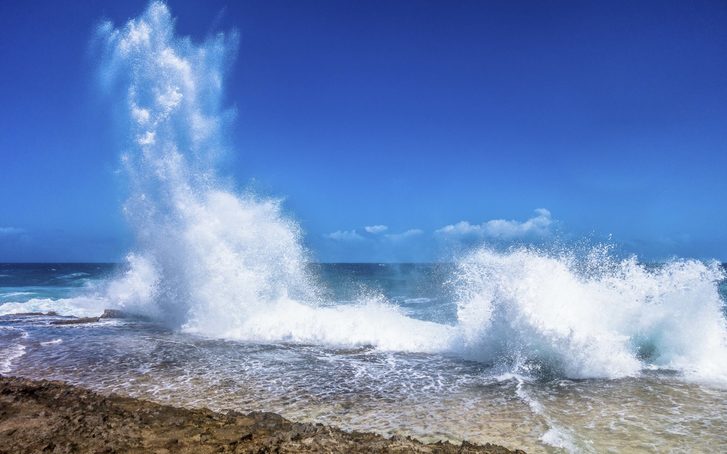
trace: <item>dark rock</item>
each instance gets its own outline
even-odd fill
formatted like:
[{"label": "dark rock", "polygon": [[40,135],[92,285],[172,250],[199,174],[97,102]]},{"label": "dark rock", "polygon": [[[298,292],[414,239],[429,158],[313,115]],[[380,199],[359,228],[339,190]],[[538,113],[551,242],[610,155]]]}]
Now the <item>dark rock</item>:
[{"label": "dark rock", "polygon": [[103,313],[100,317],[102,319],[121,319],[130,318],[130,315],[120,310],[114,309],[105,309]]},{"label": "dark rock", "polygon": [[50,311],[45,313],[41,312],[27,312],[11,314],[7,314],[10,316],[57,316],[58,314],[54,311]]},{"label": "dark rock", "polygon": [[99,321],[100,317],[84,317],[80,318],[74,318],[58,320],[54,320],[49,323],[55,325],[70,325],[81,324],[94,323]]}]

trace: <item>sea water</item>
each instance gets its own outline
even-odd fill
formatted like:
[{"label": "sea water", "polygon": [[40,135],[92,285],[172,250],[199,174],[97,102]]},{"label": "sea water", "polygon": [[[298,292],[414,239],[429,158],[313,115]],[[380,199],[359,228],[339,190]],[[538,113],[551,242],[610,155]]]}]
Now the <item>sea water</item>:
[{"label": "sea water", "polygon": [[[97,323],[78,325],[50,325],[65,315],[99,315],[106,304],[102,290],[129,265],[74,264],[0,265],[0,372],[34,378],[59,379],[105,392],[114,392],[179,405],[238,411],[259,410],[274,411],[293,419],[334,424],[346,429],[415,436],[427,441],[439,440],[493,442],[538,452],[668,451],[711,451],[727,449],[727,425],[723,417],[727,409],[727,376],[696,375],[698,370],[657,363],[674,352],[633,353],[640,366],[636,370],[624,369],[619,359],[593,357],[590,378],[577,352],[544,353],[542,334],[525,334],[522,314],[514,314],[511,322],[520,334],[497,332],[515,338],[479,342],[519,345],[517,350],[473,358],[472,347],[442,349],[390,340],[394,334],[371,333],[369,339],[387,341],[380,348],[361,340],[362,334],[353,334],[351,342],[314,342],[289,335],[272,342],[268,338],[239,340],[186,332],[151,319],[103,319]],[[329,291],[329,309],[343,308],[340,315],[361,316],[367,309],[380,316],[380,309],[360,302],[361,295],[377,295],[388,302],[387,311],[423,323],[457,329],[462,295],[451,278],[462,268],[454,264],[317,264],[306,267]],[[692,325],[691,304],[684,302],[681,318],[657,337],[694,338],[696,348],[710,348],[701,338],[702,324]],[[664,305],[645,296],[642,303],[657,315]],[[57,310],[58,316],[12,315],[16,313]],[[280,323],[305,325],[307,320],[291,318]],[[582,321],[590,331],[602,329],[591,325],[593,317]],[[370,329],[388,330],[386,319]],[[640,289],[663,295],[667,289]],[[573,288],[561,288],[566,301]],[[613,318],[606,309],[597,318]],[[720,290],[724,299],[727,286],[723,281]],[[308,332],[292,325],[288,330]],[[543,327],[543,334],[558,329]],[[411,335],[403,328],[397,335]],[[438,348],[441,338],[431,341]],[[462,328],[471,337],[471,328]]]},{"label": "sea water", "polygon": [[[277,200],[236,189],[234,183],[218,176],[217,157],[231,151],[225,137],[235,113],[224,107],[224,76],[236,49],[236,34],[218,34],[200,43],[177,35],[167,5],[153,1],[143,14],[121,26],[101,23],[94,39],[100,82],[126,140],[118,145],[129,191],[123,209],[134,236],[134,245],[122,264],[0,265],[0,373],[67,381],[105,392],[114,392],[180,405],[222,409],[275,411],[289,418],[433,440],[493,442],[533,452],[727,451],[727,321],[725,317],[725,270],[715,261],[676,259],[656,264],[644,264],[636,257],[614,255],[608,245],[477,247],[441,264],[316,264],[315,253],[304,246],[304,233]],[[99,316],[108,307],[132,316],[76,325],[53,325],[57,318]],[[21,315],[32,311],[56,315]]]}]

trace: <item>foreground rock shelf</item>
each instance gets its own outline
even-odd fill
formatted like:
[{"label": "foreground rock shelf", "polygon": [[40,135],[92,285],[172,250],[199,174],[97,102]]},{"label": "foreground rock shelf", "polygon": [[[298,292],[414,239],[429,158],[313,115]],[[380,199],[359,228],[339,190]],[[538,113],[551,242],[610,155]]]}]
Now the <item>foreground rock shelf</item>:
[{"label": "foreground rock shelf", "polygon": [[172,407],[142,400],[115,396],[106,396],[60,382],[40,381],[0,376],[0,453],[50,452],[55,453],[112,453],[117,452],[152,453],[291,453],[310,452],[333,453],[487,453],[495,454],[524,453],[491,444],[477,445],[463,442],[460,446],[445,442],[425,444],[413,439],[400,437],[387,438],[371,433],[349,432],[319,424],[295,423],[273,413],[216,413],[206,409],[198,410]]}]

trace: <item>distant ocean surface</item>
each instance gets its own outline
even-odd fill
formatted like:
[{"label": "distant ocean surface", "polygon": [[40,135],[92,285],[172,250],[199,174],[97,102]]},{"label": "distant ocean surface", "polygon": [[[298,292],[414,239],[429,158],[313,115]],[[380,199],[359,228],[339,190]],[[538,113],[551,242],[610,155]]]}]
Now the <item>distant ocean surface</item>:
[{"label": "distant ocean surface", "polygon": [[[334,424],[344,428],[415,436],[420,438],[493,442],[534,452],[665,452],[710,452],[727,450],[727,375],[721,368],[723,351],[701,351],[713,348],[701,333],[711,327],[700,318],[709,313],[699,301],[674,300],[696,296],[708,267],[690,270],[688,261],[668,271],[664,265],[640,268],[654,275],[680,281],[673,289],[657,280],[614,273],[597,281],[559,282],[557,288],[531,280],[540,275],[514,276],[524,271],[513,265],[507,270],[516,280],[502,283],[490,293],[479,283],[480,298],[522,299],[497,305],[488,314],[480,314],[466,302],[486,303],[461,290],[461,285],[476,285],[459,264],[313,264],[306,269],[324,291],[316,308],[308,312],[294,306],[265,313],[247,314],[257,324],[234,331],[202,332],[190,323],[177,329],[158,319],[111,319],[83,325],[53,325],[49,322],[68,316],[96,316],[113,305],[108,288],[129,272],[123,264],[0,264],[0,373],[35,378],[59,379],[104,392],[114,392],[179,405],[223,409],[274,411],[292,419]],[[568,320],[550,319],[541,309],[561,315],[559,303],[580,304],[570,296],[591,297],[604,307],[593,317],[570,306],[589,335],[603,336],[600,346],[579,338],[580,332],[560,333],[560,324],[574,330]],[[627,333],[638,368],[633,370],[606,336]],[[632,306],[638,304],[643,327],[614,327],[613,323],[635,323]],[[717,282],[721,311],[727,296],[727,283]],[[492,254],[479,260],[507,261],[508,255]],[[18,313],[56,311],[56,316],[17,315]],[[481,267],[484,280],[504,279]],[[684,337],[695,343],[693,353],[679,343]],[[549,278],[562,279],[552,262]],[[518,284],[529,285],[532,293],[512,288]],[[519,257],[537,268],[537,258]],[[700,363],[703,353],[715,368]],[[540,297],[544,307],[529,306]],[[583,359],[567,343],[583,350]],[[236,317],[231,305],[224,314]],[[479,318],[481,333],[472,325]],[[620,295],[622,300],[601,299]]]}]

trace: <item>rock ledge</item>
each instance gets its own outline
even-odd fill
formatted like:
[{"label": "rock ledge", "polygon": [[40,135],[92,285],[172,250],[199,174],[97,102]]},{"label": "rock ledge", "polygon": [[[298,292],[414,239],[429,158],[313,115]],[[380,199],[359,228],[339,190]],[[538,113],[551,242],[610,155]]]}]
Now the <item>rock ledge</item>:
[{"label": "rock ledge", "polygon": [[214,453],[298,453],[302,452],[343,453],[483,453],[495,454],[524,453],[491,444],[475,445],[464,441],[460,446],[445,442],[425,444],[411,438],[397,437],[387,438],[371,433],[349,432],[319,424],[294,423],[276,414],[257,412],[246,414],[234,412],[223,414],[204,409],[198,410],[180,408],[114,395],[106,396],[60,382],[40,381],[0,376],[0,453],[35,452],[62,453]]}]

